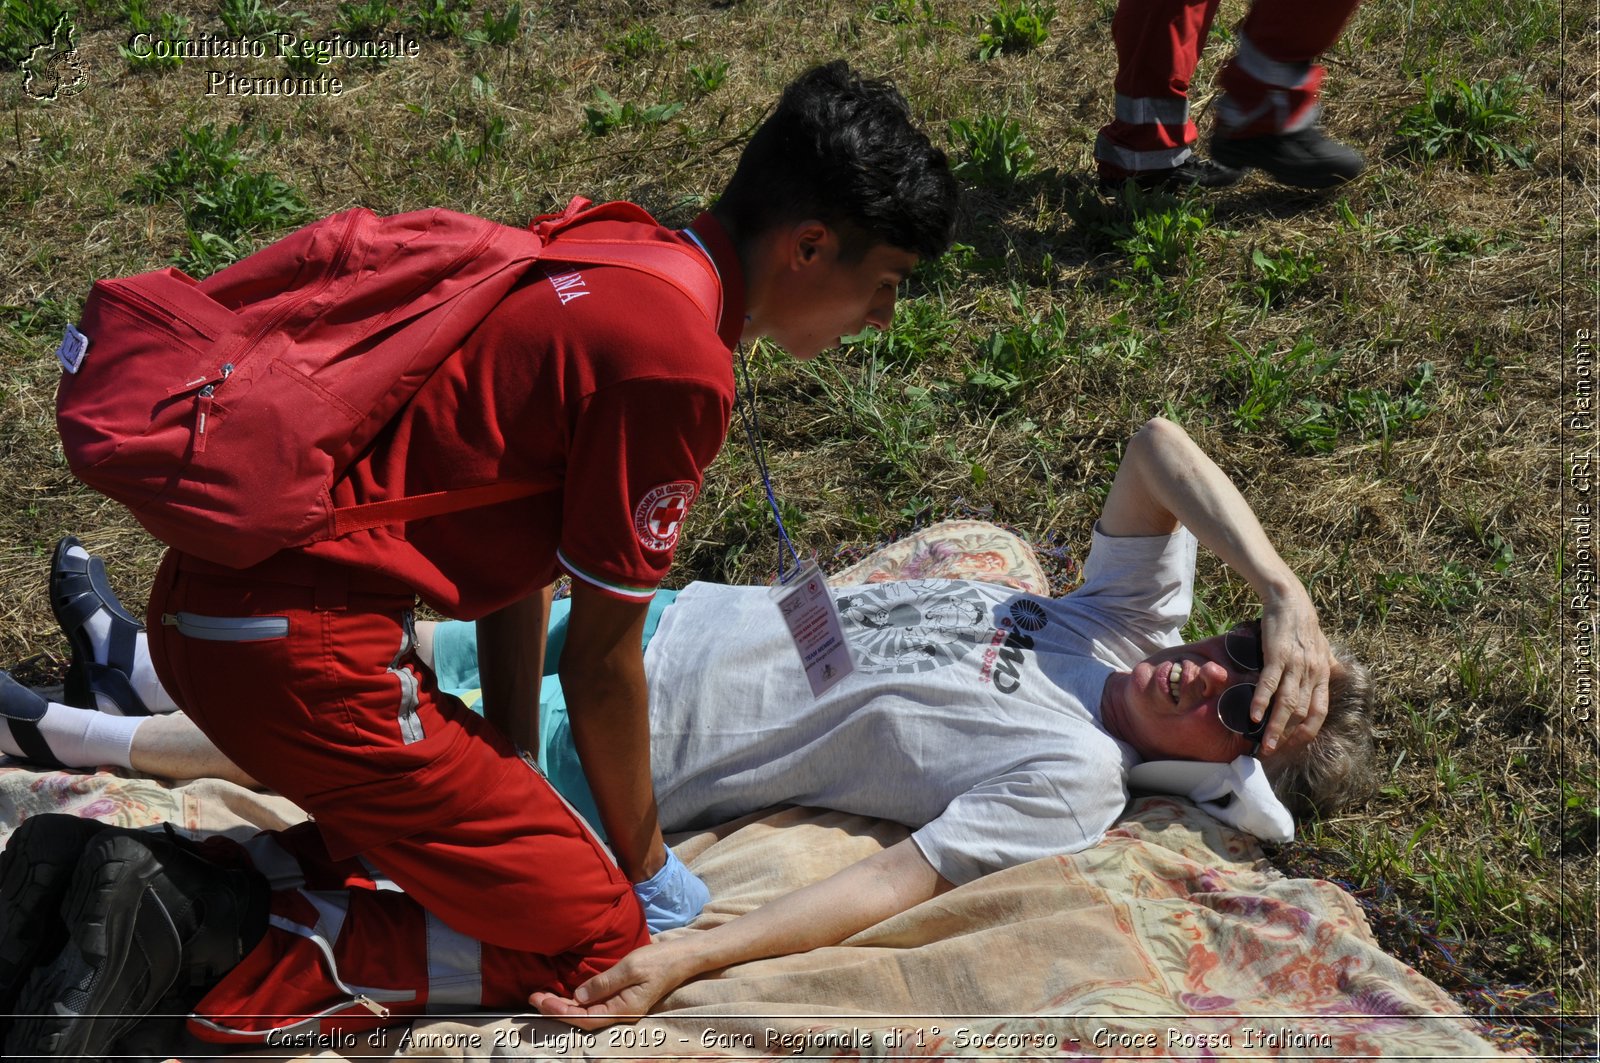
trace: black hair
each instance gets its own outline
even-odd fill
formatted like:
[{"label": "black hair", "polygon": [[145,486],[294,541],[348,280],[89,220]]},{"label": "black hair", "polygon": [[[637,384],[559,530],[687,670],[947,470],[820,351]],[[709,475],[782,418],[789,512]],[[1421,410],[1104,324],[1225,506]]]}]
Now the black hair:
[{"label": "black hair", "polygon": [[861,78],[842,59],[808,70],[786,87],[775,111],[754,133],[716,207],[744,240],[784,223],[814,217],[839,231],[845,256],[858,259],[875,243],[886,243],[928,259],[941,255],[952,239],[958,193],[945,156],[914,124],[905,98],[887,81]]}]

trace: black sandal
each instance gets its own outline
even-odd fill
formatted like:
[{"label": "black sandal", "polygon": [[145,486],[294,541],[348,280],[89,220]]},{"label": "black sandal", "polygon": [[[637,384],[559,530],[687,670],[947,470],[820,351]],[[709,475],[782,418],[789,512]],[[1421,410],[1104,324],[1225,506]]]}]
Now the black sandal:
[{"label": "black sandal", "polygon": [[[120,604],[106,577],[103,561],[94,555],[72,556],[67,552],[73,548],[84,549],[78,538],[68,535],[56,544],[49,575],[49,595],[53,613],[72,649],[72,658],[64,682],[64,703],[75,707],[97,709],[96,693],[110,699],[125,717],[151,714],[131,686],[137,635],[146,628]],[[86,629],[87,621],[102,609],[111,618],[106,664],[95,662],[92,642]]]},{"label": "black sandal", "polygon": [[29,762],[54,768],[66,767],[53,753],[37,726],[48,710],[48,702],[33,690],[19,683],[6,671],[0,669],[0,718],[9,729],[11,736],[22,751],[21,757]]}]

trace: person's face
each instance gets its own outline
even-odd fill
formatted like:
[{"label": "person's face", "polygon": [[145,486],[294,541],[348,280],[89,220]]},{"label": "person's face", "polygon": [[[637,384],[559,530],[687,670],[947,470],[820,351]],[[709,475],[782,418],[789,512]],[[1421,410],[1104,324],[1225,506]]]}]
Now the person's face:
[{"label": "person's face", "polygon": [[809,222],[795,227],[783,244],[778,269],[768,276],[768,288],[763,293],[758,332],[783,346],[791,356],[805,360],[839,344],[842,337],[862,332],[868,326],[887,330],[892,320],[898,289],[918,263],[918,255],[887,244],[875,244],[858,260],[843,259],[838,233],[821,223]]},{"label": "person's face", "polygon": [[1218,716],[1217,703],[1224,691],[1239,683],[1255,683],[1259,673],[1237,663],[1227,651],[1225,634],[1161,651],[1135,665],[1126,684],[1123,708],[1124,725],[1136,733],[1130,740],[1146,759],[1179,759],[1226,763],[1253,750],[1256,742],[1228,729]]}]

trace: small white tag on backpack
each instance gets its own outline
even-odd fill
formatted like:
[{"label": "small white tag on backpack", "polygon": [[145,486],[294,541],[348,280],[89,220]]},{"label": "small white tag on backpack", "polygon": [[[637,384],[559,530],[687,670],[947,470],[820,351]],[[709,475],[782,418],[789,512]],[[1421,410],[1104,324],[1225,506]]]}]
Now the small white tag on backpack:
[{"label": "small white tag on backpack", "polygon": [[62,341],[56,353],[59,361],[66,372],[74,374],[78,372],[86,353],[89,342],[89,338],[70,323],[65,329]]},{"label": "small white tag on backpack", "polygon": [[838,609],[825,578],[814,561],[808,561],[786,581],[775,584],[771,591],[797,649],[814,697],[819,697],[854,670],[854,663],[844,636]]}]

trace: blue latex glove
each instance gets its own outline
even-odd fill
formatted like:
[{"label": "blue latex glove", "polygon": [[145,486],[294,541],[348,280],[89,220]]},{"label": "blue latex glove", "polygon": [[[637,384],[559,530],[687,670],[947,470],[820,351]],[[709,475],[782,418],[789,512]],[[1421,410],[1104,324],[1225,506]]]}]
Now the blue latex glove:
[{"label": "blue latex glove", "polygon": [[652,934],[687,925],[699,914],[710,898],[709,888],[675,856],[671,848],[667,847],[665,864],[656,874],[643,882],[634,884],[633,889],[646,917],[649,930]]}]

